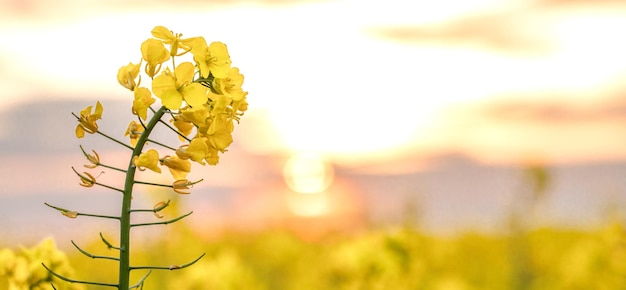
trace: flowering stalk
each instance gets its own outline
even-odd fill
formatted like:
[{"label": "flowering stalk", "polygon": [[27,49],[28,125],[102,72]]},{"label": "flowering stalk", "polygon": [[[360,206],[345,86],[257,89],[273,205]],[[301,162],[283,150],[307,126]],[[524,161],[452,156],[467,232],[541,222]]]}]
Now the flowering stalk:
[{"label": "flowering stalk", "polygon": [[[217,165],[219,157],[233,141],[232,134],[235,123],[239,123],[241,117],[247,109],[246,92],[242,91],[243,76],[236,67],[231,67],[231,60],[225,45],[216,41],[208,45],[202,37],[183,38],[159,25],[152,30],[153,37],[143,42],[141,46],[142,60],[137,64],[130,63],[120,68],[117,75],[118,83],[135,94],[132,109],[139,122],[131,121],[125,133],[129,138],[130,145],[100,131],[97,122],[102,118],[103,106],[99,101],[95,107],[89,106],[73,116],[77,118],[76,137],[83,138],[86,134],[98,134],[132,151],[126,170],[102,163],[98,153],[89,154],[81,147],[81,151],[90,164],[84,166],[90,169],[101,167],[125,173],[124,189],[119,189],[96,181],[96,177],[88,172],[80,173],[71,167],[81,180],[80,186],[89,187],[96,185],[123,193],[120,216],[111,216],[73,211],[45,203],[70,219],[85,216],[96,218],[115,219],[120,221],[120,244],[116,247],[100,234],[101,241],[109,248],[119,251],[119,257],[94,255],[84,250],[72,241],[77,250],[90,258],[113,260],[119,262],[118,283],[110,283],[78,280],[65,277],[44,264],[45,269],[58,278],[71,283],[106,286],[122,289],[143,288],[143,283],[152,270],[178,270],[192,265],[202,258],[204,254],[185,264],[168,266],[149,265],[131,266],[130,231],[133,227],[171,224],[189,216],[192,212],[162,221],[131,224],[132,213],[153,212],[157,219],[164,218],[159,212],[169,205],[169,201],[157,203],[153,209],[133,209],[132,204],[133,187],[137,184],[160,187],[169,187],[177,194],[190,194],[192,186],[200,181],[191,182],[186,178],[191,169],[191,161],[201,164]],[[167,167],[174,180],[171,185],[140,181],[136,179],[137,169],[161,173],[161,166]],[[150,134],[158,124],[164,125],[173,131],[178,139],[184,144],[176,148],[150,138]],[[149,270],[140,280],[131,285],[129,278],[131,270]],[[151,89],[141,86],[140,68],[144,62],[144,72],[152,82]],[[156,144],[163,150],[169,150],[169,154],[162,155],[154,148],[145,150],[146,144]],[[173,60],[184,55],[191,56],[193,62],[185,61],[178,64]],[[151,108],[156,99],[152,96],[159,97],[161,104],[158,110]],[[162,120],[166,114],[172,117],[171,125]],[[164,64],[171,59],[172,67]],[[152,114],[148,119],[148,108]]]},{"label": "flowering stalk", "polygon": [[122,209],[120,217],[120,256],[119,279],[119,289],[128,289],[129,284],[130,262],[130,224],[131,210],[132,192],[135,181],[135,174],[137,167],[134,163],[135,157],[138,157],[141,153],[149,135],[166,110],[166,107],[161,107],[154,115],[139,138],[132,154],[128,167],[125,182],[123,199],[122,204]]}]

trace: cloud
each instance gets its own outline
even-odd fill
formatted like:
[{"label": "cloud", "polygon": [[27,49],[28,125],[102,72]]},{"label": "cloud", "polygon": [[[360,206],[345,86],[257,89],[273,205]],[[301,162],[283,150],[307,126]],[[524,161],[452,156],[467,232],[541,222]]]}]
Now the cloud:
[{"label": "cloud", "polygon": [[457,45],[478,45],[486,48],[510,52],[541,53],[549,50],[552,46],[543,36],[526,31],[523,16],[515,13],[506,14],[471,16],[439,24],[380,27],[371,29],[372,33],[376,36],[399,42],[412,43],[419,43],[436,42]]},{"label": "cloud", "polygon": [[578,104],[574,102],[566,103],[561,100],[568,99],[561,97],[555,99],[554,96],[546,96],[544,102],[530,101],[525,101],[521,97],[514,100],[505,101],[501,101],[488,105],[477,113],[484,117],[498,122],[517,121],[539,123],[564,123],[593,122],[605,120],[626,120],[626,101],[624,101],[624,93],[616,93],[614,97],[610,97],[604,101],[598,101],[592,104]]},{"label": "cloud", "polygon": [[418,24],[417,19],[413,24],[409,23],[401,25],[381,26],[373,27],[368,30],[374,36],[392,41],[412,44],[439,43],[458,46],[477,46],[502,52],[532,54],[551,53],[557,44],[553,41],[552,30],[569,17],[566,12],[571,11],[578,15],[583,14],[594,15],[604,13],[600,10],[580,10],[580,8],[603,8],[607,11],[617,10],[622,12],[626,7],[626,2],[614,0],[593,1],[589,0],[539,0],[532,2],[526,2],[522,5],[513,5],[514,1],[505,9],[493,9],[487,12],[477,13],[468,13],[439,22]]}]

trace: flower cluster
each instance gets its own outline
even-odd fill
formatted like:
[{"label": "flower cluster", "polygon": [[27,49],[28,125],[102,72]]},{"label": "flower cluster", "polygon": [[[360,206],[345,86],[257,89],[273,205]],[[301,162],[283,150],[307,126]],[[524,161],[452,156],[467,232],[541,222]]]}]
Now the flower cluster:
[{"label": "flower cluster", "polygon": [[[172,154],[161,157],[156,150],[151,149],[134,158],[135,165],[141,170],[148,169],[160,173],[163,165],[167,167],[177,181],[185,178],[191,167],[191,160],[200,164],[217,165],[221,153],[225,152],[233,140],[232,134],[235,124],[247,109],[247,93],[242,88],[244,78],[237,67],[233,67],[226,45],[220,42],[213,42],[208,45],[203,37],[182,38],[182,34],[174,33],[162,26],[157,26],[152,31],[152,36],[141,44],[142,57],[138,63],[130,63],[121,67],[118,71],[117,77],[119,84],[134,93],[132,113],[138,116],[140,122],[132,121],[124,134],[129,137],[131,146],[135,147],[145,127],[142,121],[147,120],[149,110],[157,97],[172,116],[169,127],[174,129],[183,143]],[[93,134],[98,131],[96,121],[102,117],[102,105],[98,103],[94,112],[90,106],[80,112],[79,123],[76,129],[76,136],[82,138],[85,132]],[[150,86],[145,85],[146,76],[151,80]]]},{"label": "flower cluster", "polygon": [[[242,88],[244,78],[237,67],[231,67],[231,61],[226,45],[220,42],[214,42],[208,45],[203,37],[182,38],[182,34],[174,33],[162,26],[157,26],[152,31],[153,38],[145,40],[141,46],[142,59],[137,64],[131,63],[120,68],[117,76],[120,84],[134,93],[132,112],[145,121],[148,109],[155,101],[153,95],[159,98],[164,106],[173,113],[172,123],[176,128],[181,139],[187,142],[176,150],[176,156],[168,156],[160,158],[151,151],[137,159],[137,166],[144,167],[160,173],[156,160],[169,167],[175,177],[183,176],[179,173],[188,171],[188,159],[204,165],[205,161],[212,166],[219,162],[219,153],[224,152],[233,141],[232,136],[234,125],[247,108],[246,93]],[[145,74],[152,80],[151,89],[141,86],[141,77],[140,72],[142,67]],[[132,122],[127,132],[133,145],[133,137],[139,124]],[[189,60],[178,63],[175,61],[184,56],[189,56]],[[166,65],[167,61],[171,61],[171,66]]]}]

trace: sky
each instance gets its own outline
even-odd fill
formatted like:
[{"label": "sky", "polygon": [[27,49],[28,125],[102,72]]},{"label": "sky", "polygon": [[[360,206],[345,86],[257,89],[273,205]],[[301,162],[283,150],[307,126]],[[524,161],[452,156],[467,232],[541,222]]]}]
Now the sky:
[{"label": "sky", "polygon": [[31,101],[42,94],[63,98],[81,99],[94,94],[112,99],[128,99],[126,92],[117,84],[114,76],[120,66],[139,59],[138,48],[154,26],[163,25],[187,37],[201,35],[208,39],[227,43],[234,63],[246,77],[244,88],[249,91],[250,112],[247,117],[263,124],[243,136],[254,136],[257,141],[241,141],[248,150],[264,154],[288,151],[317,152],[331,157],[336,162],[356,165],[364,161],[387,161],[408,156],[425,156],[455,152],[466,154],[485,162],[519,162],[525,158],[542,158],[552,162],[572,162],[625,158],[626,154],[620,147],[626,137],[618,133],[622,129],[624,80],[626,76],[625,40],[618,35],[626,28],[626,6],[620,1],[492,1],[486,0],[456,1],[220,1],[205,4],[195,1],[134,1],[132,5],[119,1],[4,1],[0,24],[0,106],[7,109],[13,104]]},{"label": "sky", "polygon": [[[361,1],[351,0],[325,1],[244,0],[232,1],[159,1],[0,0],[0,158],[1,194],[6,196],[50,192],[73,194],[83,192],[69,168],[83,163],[77,144],[123,163],[125,156],[97,138],[76,140],[73,136],[74,121],[70,115],[99,100],[106,106],[101,126],[105,130],[125,130],[131,109],[115,110],[130,105],[131,96],[116,81],[118,67],[140,60],[139,46],[158,24],[189,37],[200,36],[227,44],[234,65],[245,75],[244,89],[248,91],[249,110],[235,130],[235,143],[217,168],[203,168],[196,176],[211,176],[195,189],[216,188],[215,203],[196,202],[199,206],[219,208],[221,198],[249,206],[236,212],[253,221],[256,213],[271,214],[278,209],[268,206],[276,197],[262,194],[288,188],[300,192],[315,192],[321,195],[287,195],[287,207],[307,206],[300,212],[306,215],[323,211],[333,197],[350,212],[362,210],[355,196],[327,192],[349,192],[350,183],[329,173],[334,168],[349,168],[369,174],[405,174],[425,169],[433,158],[458,155],[486,165],[517,165],[535,162],[559,165],[626,160],[626,127],[626,37],[626,4],[616,0],[572,0]],[[226,197],[234,185],[244,190],[263,184],[238,197]],[[98,178],[114,182],[116,175],[104,174]],[[441,204],[459,201],[455,196],[447,196]],[[289,159],[306,155],[303,165]],[[13,220],[12,211],[0,219]],[[216,215],[209,220],[228,219]]]}]

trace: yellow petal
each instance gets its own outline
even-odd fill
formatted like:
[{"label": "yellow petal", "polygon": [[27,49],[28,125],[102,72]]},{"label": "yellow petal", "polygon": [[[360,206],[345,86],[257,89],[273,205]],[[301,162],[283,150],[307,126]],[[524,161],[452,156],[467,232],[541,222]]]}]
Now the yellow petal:
[{"label": "yellow petal", "polygon": [[210,70],[215,78],[223,78],[227,77],[232,62],[229,55],[227,48],[225,44],[220,42],[213,42],[208,46],[209,53],[211,57],[211,60],[209,64]]},{"label": "yellow petal", "polygon": [[161,97],[164,91],[174,89],[176,89],[176,80],[168,69],[166,69],[166,70],[156,77],[154,79],[152,83],[152,91],[157,97]]},{"label": "yellow petal", "polygon": [[174,89],[170,89],[163,92],[160,98],[163,105],[164,106],[171,110],[178,110],[181,108],[183,99],[183,95],[178,91]]},{"label": "yellow petal", "polygon": [[192,139],[186,151],[191,160],[192,160],[199,163],[204,165],[203,159],[209,154],[209,149],[206,138],[195,138],[193,139]]},{"label": "yellow petal", "polygon": [[197,107],[207,103],[208,99],[207,90],[209,89],[198,83],[192,83],[182,89],[182,94],[186,102],[192,107]]},{"label": "yellow petal", "polygon": [[140,64],[129,63],[128,65],[121,67],[118,71],[117,78],[119,83],[124,87],[132,91],[133,91],[136,85],[135,79],[138,77],[140,66]]},{"label": "yellow petal", "polygon": [[175,38],[171,31],[165,27],[163,26],[156,26],[151,32],[153,36],[157,38],[166,40],[170,40]]},{"label": "yellow petal", "polygon": [[142,56],[145,61],[149,64],[154,65],[162,63],[168,60],[170,57],[169,51],[167,50],[162,42],[156,39],[148,39],[142,43],[141,48]]},{"label": "yellow petal", "polygon": [[103,108],[100,102],[98,101],[97,100],[96,108],[93,114],[93,117],[94,115],[96,119],[101,119],[102,114],[103,112]]},{"label": "yellow petal", "polygon": [[159,160],[158,152],[154,149],[151,149],[139,155],[140,156],[135,156],[133,160],[134,165],[138,167],[141,170],[145,170],[145,168],[149,169],[156,172],[161,173],[160,167],[158,166]]},{"label": "yellow petal", "polygon": [[75,134],[77,138],[83,138],[85,134],[85,132],[81,125],[80,124],[78,125],[77,126],[75,130]]},{"label": "yellow petal", "polygon": [[184,84],[192,81],[194,73],[195,68],[193,64],[189,62],[184,62],[180,64],[175,68],[175,74],[177,87],[179,87]]},{"label": "yellow petal", "polygon": [[147,111],[150,106],[156,101],[151,95],[150,91],[147,88],[141,87],[134,90],[134,99],[133,103],[132,112],[140,117],[144,120],[148,119],[147,118]]},{"label": "yellow petal", "polygon": [[187,175],[191,169],[191,164],[189,160],[184,160],[176,156],[167,156],[163,158],[162,164],[168,167],[173,177],[177,180],[181,179],[185,179]]}]

